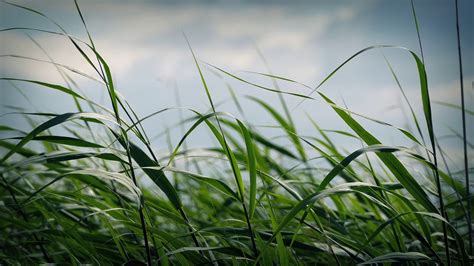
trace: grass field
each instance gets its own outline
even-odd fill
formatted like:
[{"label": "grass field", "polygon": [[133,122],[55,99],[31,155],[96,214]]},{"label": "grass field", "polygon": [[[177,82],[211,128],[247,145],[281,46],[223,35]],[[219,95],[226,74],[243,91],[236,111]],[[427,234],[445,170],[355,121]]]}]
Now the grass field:
[{"label": "grass field", "polygon": [[[423,55],[399,46],[381,45],[368,47],[355,53],[315,86],[308,86],[287,78],[265,73],[252,73],[274,82],[273,88],[258,84],[221,68],[201,62],[188,41],[189,51],[201,80],[200,86],[207,96],[209,111],[202,112],[184,107],[163,108],[145,117],[138,117],[133,108],[114,86],[112,69],[96,48],[80,9],[76,2],[77,11],[89,36],[85,41],[69,35],[61,26],[42,13],[20,6],[16,7],[46,18],[56,25],[57,31],[44,31],[33,28],[8,28],[1,31],[29,31],[62,36],[95,72],[93,77],[68,66],[52,62],[65,81],[59,85],[37,80],[0,77],[5,84],[28,84],[68,95],[75,103],[67,113],[45,113],[16,110],[12,115],[27,120],[31,128],[26,132],[9,125],[0,125],[3,137],[0,141],[1,188],[0,193],[0,264],[29,265],[44,263],[73,264],[231,265],[308,265],[323,264],[338,265],[399,263],[413,265],[423,264],[472,265],[472,197],[469,190],[469,168],[467,155],[470,144],[466,137],[466,117],[474,114],[462,105],[448,107],[460,109],[464,128],[458,134],[464,145],[464,163],[461,169],[449,169],[446,156],[434,132],[430,95]],[[337,72],[368,51],[395,49],[408,54],[414,62],[412,71],[418,74],[423,116],[416,115],[388,59],[383,67],[388,67],[409,108],[410,121],[415,127],[410,130],[364,116],[337,104],[320,90],[329,79],[337,79]],[[247,99],[259,105],[282,135],[281,139],[267,136],[249,122],[240,98],[229,91],[239,114],[233,114],[220,110],[207,83],[205,68],[224,77],[280,97],[282,110],[250,95]],[[295,97],[306,104],[321,98],[347,126],[347,131],[322,129],[309,113],[308,120],[314,127],[314,135],[300,136],[291,115],[293,107],[286,104],[287,97]],[[168,155],[158,154],[149,136],[157,133],[145,131],[142,122],[178,112],[183,118],[174,122],[184,130],[177,143],[170,140]],[[361,124],[360,120],[367,120],[399,132],[410,145],[386,145]],[[107,91],[108,103],[103,106],[80,92],[71,73],[96,81],[97,88]],[[187,140],[199,128],[208,131],[217,145],[203,149],[188,149]],[[360,149],[348,151],[333,142],[335,134],[360,141]],[[281,90],[277,83],[287,83],[308,89],[304,94]],[[424,41],[419,37],[420,49]]]}]

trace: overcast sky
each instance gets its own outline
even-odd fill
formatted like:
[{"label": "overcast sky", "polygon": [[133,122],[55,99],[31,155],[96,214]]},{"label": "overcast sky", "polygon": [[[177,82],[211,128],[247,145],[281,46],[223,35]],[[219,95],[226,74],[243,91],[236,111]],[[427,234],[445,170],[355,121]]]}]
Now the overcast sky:
[{"label": "overcast sky", "polygon": [[[277,96],[223,76],[219,77],[203,65],[205,61],[264,86],[273,86],[270,80],[244,71],[269,72],[257,51],[260,51],[274,74],[292,79],[314,87],[339,64],[358,51],[368,46],[382,44],[402,46],[420,54],[410,1],[279,1],[207,1],[98,1],[80,0],[80,4],[87,24],[98,49],[110,65],[118,89],[128,100],[140,117],[166,107],[177,106],[177,94],[183,106],[206,112],[210,108],[184,36],[185,34],[201,62],[215,102],[225,101],[218,109],[240,115],[231,100],[226,84],[231,84],[246,110],[246,119],[253,125],[273,125],[277,124],[262,109],[242,96],[251,95],[263,99],[281,111]],[[348,106],[351,110],[404,128],[413,127],[403,115],[407,108],[384,60],[383,53],[393,66],[417,113],[422,121],[418,74],[413,60],[407,52],[399,49],[377,49],[363,54],[344,67],[320,89],[339,104]],[[415,1],[432,100],[460,104],[454,1],[436,0]],[[94,76],[94,72],[65,37],[27,31],[8,31],[0,33],[0,55],[15,54],[48,60],[46,56],[29,38],[27,33],[44,48],[55,61],[75,68]],[[33,106],[8,82],[0,82],[0,113],[11,112],[7,105],[21,106],[27,110],[59,113],[75,110],[71,100],[60,93],[21,83],[15,83],[33,102]],[[467,107],[473,109],[474,46],[473,21],[473,1],[460,0],[461,34]],[[86,40],[87,36],[72,1],[11,1],[42,12],[60,24],[72,35]],[[19,59],[1,57],[0,62],[0,76],[5,77],[18,77],[65,84],[53,66]],[[324,129],[347,129],[333,111],[320,100],[306,102],[293,111],[299,131],[303,135],[311,135],[315,132],[305,115],[310,114]],[[29,27],[57,31],[57,27],[38,15],[0,2],[0,28]],[[449,127],[460,132],[460,111],[433,104],[435,125],[439,137],[450,133]],[[387,144],[406,144],[398,132],[366,121],[359,120]],[[177,111],[148,120],[146,127],[152,137],[177,122]],[[103,87],[74,74],[83,93],[108,105]],[[461,158],[459,138],[443,138],[442,142],[455,160]],[[14,115],[0,116],[0,123],[26,127]],[[306,88],[279,81],[280,87],[286,91],[307,93]],[[191,139],[196,146],[206,146],[209,140],[205,132],[200,132]],[[358,143],[336,136],[349,152],[357,147]],[[291,109],[298,103],[299,98],[285,97]],[[282,135],[281,131],[273,129],[260,129],[274,136]],[[156,149],[165,149],[163,137],[155,141]],[[470,137],[474,129],[474,118],[468,115]]]}]

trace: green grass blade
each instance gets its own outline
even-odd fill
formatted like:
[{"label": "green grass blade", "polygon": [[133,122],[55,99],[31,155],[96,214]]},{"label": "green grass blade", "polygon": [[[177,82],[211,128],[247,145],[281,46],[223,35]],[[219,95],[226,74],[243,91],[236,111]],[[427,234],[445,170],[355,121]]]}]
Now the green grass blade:
[{"label": "green grass blade", "polygon": [[[182,204],[177,192],[167,178],[163,171],[164,170],[158,170],[160,166],[158,162],[154,161],[141,149],[133,143],[131,142],[128,143],[131,156],[134,160],[143,170],[150,178],[166,195],[169,200],[176,209],[182,209]],[[126,147],[127,145],[124,138],[116,133],[112,131],[115,137],[118,139],[122,146]]]},{"label": "green grass blade", "polygon": [[[377,154],[378,156],[397,179],[418,202],[428,210],[432,212],[438,213],[438,209],[435,207],[421,187],[415,179],[397,158],[391,154]],[[368,145],[374,145],[381,144],[380,141],[362,127],[361,125],[345,112],[333,107],[336,112],[353,131]],[[320,93],[321,97],[330,104],[334,105],[334,103],[322,93]]]}]

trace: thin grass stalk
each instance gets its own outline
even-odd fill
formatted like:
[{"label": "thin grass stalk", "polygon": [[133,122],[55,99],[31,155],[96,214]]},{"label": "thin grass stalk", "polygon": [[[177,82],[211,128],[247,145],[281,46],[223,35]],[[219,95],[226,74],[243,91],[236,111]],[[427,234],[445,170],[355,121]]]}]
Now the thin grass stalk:
[{"label": "thin grass stalk", "polygon": [[421,40],[419,29],[418,19],[417,18],[415,9],[414,5],[413,0],[411,0],[412,13],[413,13],[416,30],[418,39],[418,42],[420,50],[422,62],[424,63],[424,56],[423,49],[422,45]]},{"label": "thin grass stalk", "polygon": [[[428,107],[430,114],[428,118],[429,122],[428,127],[432,127],[428,129],[430,133],[430,139],[433,152],[433,157],[435,168],[434,172],[438,194],[440,209],[441,214],[443,218],[448,219],[447,214],[445,211],[441,185],[438,167],[437,156],[437,151],[436,142],[434,134],[433,119],[432,120],[429,92],[427,89],[428,99]],[[418,22],[414,5],[413,0],[411,0],[411,3],[414,20],[420,49],[424,72],[422,73],[425,77],[426,83],[428,88],[428,84],[426,70],[426,64],[425,66],[423,51]],[[447,262],[448,265],[451,265],[449,246],[449,242],[447,232],[447,227],[446,223],[442,223],[443,236],[444,240],[445,249]]]},{"label": "thin grass stalk", "polygon": [[469,248],[469,252],[472,256],[473,252],[473,240],[471,216],[470,189],[468,161],[467,152],[467,137],[466,126],[465,109],[464,90],[463,79],[462,56],[460,38],[459,14],[458,5],[458,0],[455,0],[456,18],[457,47],[458,53],[459,70],[460,80],[461,104],[462,125],[463,135],[463,148],[464,164],[465,182],[466,188],[467,210],[467,219],[468,230]]},{"label": "thin grass stalk", "polygon": [[[137,116],[131,107],[127,104],[133,114],[137,120],[136,123],[129,113],[123,104],[122,101],[118,101],[118,102],[123,109],[130,120],[134,126],[137,130],[139,137],[145,145],[147,149],[150,153],[152,157],[155,162],[158,162],[158,160],[150,145],[150,140],[149,140],[141,123],[141,121]],[[182,218],[186,221],[188,226],[188,230],[190,233],[194,243],[199,249],[201,246],[196,236],[195,230],[193,229],[187,216],[183,208],[182,207],[178,210]],[[204,256],[204,253],[201,251],[199,251],[200,254]],[[143,134],[140,132],[140,128],[141,128],[143,130]],[[128,144],[128,137],[127,139],[127,146]],[[139,128],[138,125],[139,125],[141,127]]]},{"label": "thin grass stalk", "polygon": [[[294,123],[288,107],[284,98],[282,97],[284,96],[280,93],[276,93],[282,106],[288,122],[293,129],[294,127]],[[266,59],[261,51],[257,45],[255,45],[255,50],[256,48],[257,53],[264,65],[270,75],[274,75]],[[271,78],[271,80],[273,84],[273,86],[276,90],[281,91],[275,78]]]},{"label": "thin grass stalk", "polygon": [[[126,131],[121,127],[122,121],[118,112],[116,112],[115,115],[117,119],[117,122],[120,126],[122,136],[125,140],[126,146],[126,150],[127,158],[130,169],[130,174],[133,182],[137,187],[137,183],[130,152],[130,144],[128,136]],[[151,254],[150,248],[149,246],[145,220],[144,219],[143,211],[144,203],[144,199],[141,205],[140,203],[139,211],[138,209],[139,214],[141,227],[144,238],[145,251],[148,265],[152,265]],[[125,108],[120,100],[119,102],[124,110]],[[109,84],[105,79],[104,80],[105,84]],[[126,167],[123,168],[128,174]],[[130,120],[132,118],[129,116]],[[132,122],[133,124],[133,119]]]},{"label": "thin grass stalk", "polygon": [[[247,225],[250,232],[251,241],[255,257],[258,257],[258,250],[256,244],[253,230],[250,222],[250,218],[247,211],[244,200],[244,194],[239,192],[240,196],[241,196],[241,200]],[[195,55],[188,40],[186,36],[184,35],[189,48],[191,52],[197,68],[204,87],[213,112],[216,113],[215,107],[206,83]],[[228,157],[231,158],[230,154],[230,148],[227,143],[225,135],[218,117],[216,117],[217,122],[220,132],[222,135],[225,148]],[[236,170],[231,162],[232,173],[233,172],[236,179],[237,187],[239,183],[237,179]]]},{"label": "thin grass stalk", "polygon": [[[393,232],[396,242],[397,246],[400,252],[403,252],[404,250],[400,241],[402,239],[394,224],[391,224],[392,234]],[[381,186],[381,184],[378,178],[377,178],[371,162],[367,153],[364,154],[364,155],[368,164],[370,172],[373,178],[375,183],[377,186]],[[381,198],[385,200],[389,203],[391,203],[391,202],[389,198],[384,191],[380,190],[379,193]],[[363,140],[360,140],[362,148],[363,147],[365,146]]]},{"label": "thin grass stalk", "polygon": [[[125,102],[136,119],[136,123],[127,110],[124,104],[119,100],[118,102],[134,126],[137,130],[138,137],[140,138],[145,145],[147,149],[150,153],[154,161],[158,163],[158,160],[150,145],[151,143],[141,123],[141,121],[128,103],[129,102]],[[188,230],[190,233],[192,238],[195,245],[200,248],[201,246],[197,238],[195,230],[193,229],[187,216],[182,206],[179,211],[179,212],[183,219],[187,222],[188,226]],[[204,256],[204,252],[200,250],[199,253]],[[127,139],[127,146],[128,144],[128,137]],[[154,240],[153,234],[152,239]],[[147,249],[148,251],[151,249]]]},{"label": "thin grass stalk", "polygon": [[[143,211],[144,203],[144,198],[143,201],[139,208],[140,224],[141,222],[142,231],[144,238],[146,253],[148,265],[152,265],[151,257],[151,253],[148,242],[148,239],[146,227],[146,223],[144,219]],[[127,141],[127,157],[130,168],[130,171],[134,184],[137,185],[136,177],[133,168],[129,145],[128,137],[126,137]]]},{"label": "thin grass stalk", "polygon": [[[263,176],[259,175],[260,178],[264,189],[264,194],[266,200],[267,200],[269,211],[270,209],[269,214],[272,221],[272,228],[275,228],[277,225],[275,212],[272,204],[270,199],[269,192],[271,189],[266,183],[266,181],[261,177]],[[287,259],[287,254],[285,250],[284,254],[280,254],[283,252],[278,252],[278,255],[280,259],[280,264],[284,265],[286,264],[287,265],[288,264]],[[277,240],[277,246],[279,241],[282,241],[281,233],[280,233],[276,236]],[[295,233],[296,234],[297,230]]]},{"label": "thin grass stalk", "polygon": [[[137,185],[136,178],[133,168],[130,151],[130,143],[128,137],[127,132],[121,127],[122,123],[118,109],[114,103],[115,99],[114,100],[115,95],[111,95],[114,89],[112,80],[109,80],[109,74],[106,79],[104,76],[103,80],[106,85],[108,89],[112,104],[114,105],[114,111],[117,122],[120,127],[121,133],[126,142],[126,149],[127,157],[130,169],[130,173],[133,181],[135,185]],[[147,234],[146,225],[143,214],[143,207],[144,201],[140,206],[139,211],[140,221],[142,230],[144,237],[145,250],[147,258],[148,265],[152,265],[151,258],[150,248],[149,246]],[[133,120],[120,100],[117,100],[129,118],[133,121]],[[102,72],[102,63],[99,59],[98,54],[95,50],[95,48],[93,48],[100,66]],[[79,12],[79,8],[76,1],[76,4]]]},{"label": "thin grass stalk", "polygon": [[[96,51],[95,45],[88,29],[81,11],[79,6],[77,0],[74,0],[75,5],[87,34],[93,50],[95,54],[96,59],[100,68],[100,73],[102,74],[103,80],[110,91],[115,89],[111,85],[113,81],[105,78],[106,76],[101,61],[97,52]],[[148,265],[152,265],[151,254],[150,247],[149,246],[145,220],[143,215],[144,199],[140,206],[139,211],[140,221],[144,238],[145,249],[147,258]],[[121,127],[122,134],[126,140],[127,150],[126,148],[127,157],[130,168],[130,173],[132,177],[134,184],[137,185],[136,177],[134,172],[133,167],[130,151],[130,145],[127,134]],[[125,107],[119,99],[120,105],[125,112],[129,119],[133,122],[132,118]],[[117,123],[121,126],[121,121],[120,116],[116,108],[114,108],[116,119],[117,117]],[[114,105],[114,99],[111,97],[112,104]]]},{"label": "thin grass stalk", "polygon": [[[179,212],[181,216],[186,222],[188,226],[188,230],[191,235],[191,236],[196,247],[201,247],[201,246],[198,239],[197,238],[196,233],[194,229],[191,225],[189,219],[186,214],[182,206],[180,209],[179,207]],[[151,145],[146,144],[145,146],[146,146],[152,157],[157,163],[158,161],[158,160],[156,156],[150,146]],[[203,250],[202,252],[200,249],[199,253],[204,256]],[[140,123],[140,120],[138,120],[138,123]]]},{"label": "thin grass stalk", "polygon": [[[130,169],[130,173],[133,181],[136,186],[137,184],[136,179],[131,158],[130,149],[130,144],[128,136],[126,131],[121,127],[122,123],[118,109],[114,108],[115,117],[120,127],[121,133],[126,142],[126,149],[127,157]],[[140,221],[143,234],[144,235],[145,249],[148,265],[152,265],[151,260],[151,255],[148,240],[147,234],[146,225],[143,214],[143,207],[144,201],[140,206],[139,211]],[[111,94],[111,90],[114,90],[113,85],[111,85],[113,81],[105,78],[103,80],[108,88],[112,104],[114,101]],[[121,101],[119,100],[118,102],[129,118],[133,122],[132,118]],[[101,68],[102,70],[102,63],[100,63]]]},{"label": "thin grass stalk", "polygon": [[[436,141],[439,152],[440,150],[440,155],[447,172],[448,176],[452,177],[453,175],[449,167],[445,156],[445,152],[442,149],[440,145],[438,140]],[[455,190],[455,194],[459,203],[460,203],[461,208],[465,217],[469,217],[468,216],[465,206],[464,207],[462,196],[456,191]],[[454,178],[451,178],[451,184],[454,188],[455,185],[454,182],[455,182]]]},{"label": "thin grass stalk", "polygon": [[[255,240],[255,236],[251,225],[250,218],[244,200],[244,196],[241,192],[241,201],[247,225],[250,235],[253,250],[255,257],[259,257],[258,251]],[[227,155],[230,159],[230,148],[227,143],[225,135],[223,129],[219,120],[220,119],[216,117],[217,122],[218,126],[223,138],[226,152],[227,152]],[[216,111],[213,103],[209,95],[208,94],[212,109],[215,114]],[[232,171],[233,171],[235,177],[236,170],[233,164],[231,164]],[[236,183],[238,184],[238,182],[236,179]]]},{"label": "thin grass stalk", "polygon": [[[435,169],[434,171],[439,201],[441,216],[442,214],[443,218],[447,219],[447,214],[444,207],[444,202],[442,192],[442,188],[439,174],[437,158],[437,150],[434,136],[430,136],[431,144],[433,153],[433,157]],[[448,266],[449,265],[451,265],[450,255],[449,248],[449,242],[447,232],[447,227],[446,223],[442,223],[443,230],[443,234],[446,256]],[[430,115],[431,125],[433,125],[433,121]],[[426,79],[426,71],[424,71],[424,74]],[[428,93],[429,95],[429,90]]]},{"label": "thin grass stalk", "polygon": [[[181,209],[180,207],[179,212],[182,217],[186,222],[188,225],[188,230],[190,233],[194,243],[197,246],[195,247],[200,247],[200,245],[195,233],[195,231],[192,226],[191,227],[190,221],[183,209],[182,207]],[[204,256],[203,250],[202,252],[200,249],[199,253]]]}]

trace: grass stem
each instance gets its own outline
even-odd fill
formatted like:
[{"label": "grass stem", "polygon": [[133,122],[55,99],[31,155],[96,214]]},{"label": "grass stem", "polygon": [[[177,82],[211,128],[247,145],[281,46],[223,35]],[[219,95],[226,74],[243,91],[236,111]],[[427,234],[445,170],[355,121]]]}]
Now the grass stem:
[{"label": "grass stem", "polygon": [[456,20],[457,46],[458,57],[459,67],[460,91],[461,95],[461,108],[462,122],[463,144],[463,155],[465,182],[467,205],[467,215],[466,219],[468,229],[469,251],[472,256],[473,252],[473,244],[472,221],[470,191],[469,170],[468,166],[467,143],[467,139],[465,111],[464,87],[463,80],[462,54],[460,37],[459,14],[458,0],[455,0]]}]

